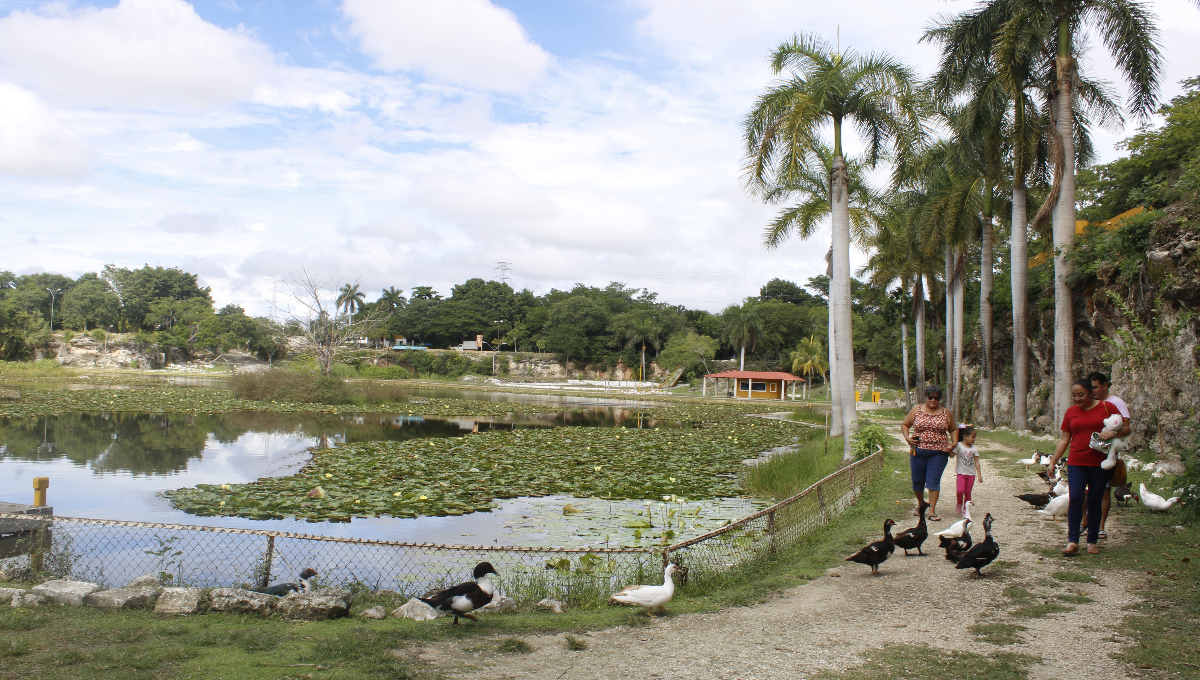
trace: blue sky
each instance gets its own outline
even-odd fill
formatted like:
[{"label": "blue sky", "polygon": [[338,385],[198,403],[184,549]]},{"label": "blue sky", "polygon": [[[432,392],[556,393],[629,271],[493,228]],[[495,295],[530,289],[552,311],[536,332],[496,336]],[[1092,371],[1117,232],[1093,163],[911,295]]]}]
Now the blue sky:
[{"label": "blue sky", "polygon": [[[888,50],[928,73],[936,54],[916,39],[935,14],[965,9],[967,2],[847,0],[836,4],[785,0],[632,0],[549,2],[542,0],[110,0],[103,2],[0,2],[0,269],[81,273],[112,263],[176,265],[199,273],[218,300],[265,312],[274,282],[302,268],[371,289],[431,285],[442,291],[471,276],[493,277],[496,260],[511,262],[514,285],[537,291],[617,280],[658,291],[665,301],[715,310],[752,294],[773,275],[801,282],[823,270],[828,231],[768,253],[760,245],[761,230],[775,209],[746,199],[739,182],[739,122],[770,76],[764,56],[792,32],[813,32],[863,51]],[[1200,13],[1188,0],[1156,0],[1167,63],[1164,100],[1200,65]],[[1106,160],[1131,129],[1100,132],[1099,147]],[[1099,57],[1092,68],[1115,81],[1110,63]]]}]

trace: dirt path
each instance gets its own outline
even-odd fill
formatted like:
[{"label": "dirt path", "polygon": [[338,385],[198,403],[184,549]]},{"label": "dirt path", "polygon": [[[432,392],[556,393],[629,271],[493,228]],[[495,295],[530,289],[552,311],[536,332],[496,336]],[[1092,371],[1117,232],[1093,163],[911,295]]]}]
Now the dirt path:
[{"label": "dirt path", "polygon": [[[935,539],[926,542],[934,556],[905,558],[900,550],[880,568],[884,576],[871,577],[867,567],[850,563],[828,570],[827,575],[757,606],[660,619],[643,628],[619,627],[587,635],[587,651],[566,651],[562,636],[526,636],[534,652],[523,656],[466,651],[452,643],[432,644],[419,650],[422,659],[443,670],[467,678],[599,679],[604,678],[696,678],[787,679],[858,665],[865,651],[891,644],[918,644],[946,651],[1009,652],[1032,655],[1042,661],[1030,669],[1036,680],[1079,676],[1099,679],[1132,677],[1124,666],[1108,657],[1124,643],[1112,632],[1123,608],[1135,600],[1126,581],[1107,574],[1095,583],[1065,583],[1051,578],[1052,569],[1035,551],[1065,542],[1065,522],[1054,523],[1012,496],[1031,487],[1025,478],[1004,477],[989,459],[1018,460],[1024,452],[981,440],[983,454],[985,483],[975,487],[976,521],[990,511],[1001,552],[991,577],[976,581],[944,559]],[[975,624],[1014,623],[1025,626],[1020,643],[996,646],[978,641],[969,629]],[[1010,613],[1018,607],[1063,602],[1053,596],[1078,597],[1081,591],[1094,600],[1039,618],[1014,618]],[[933,532],[953,522],[954,471],[952,461],[943,478],[942,523],[930,525]],[[915,500],[897,506],[897,530],[915,524],[909,514]],[[1110,519],[1110,544],[1119,545],[1119,516]],[[891,467],[907,477],[899,459]],[[981,524],[972,534],[982,541]]]}]

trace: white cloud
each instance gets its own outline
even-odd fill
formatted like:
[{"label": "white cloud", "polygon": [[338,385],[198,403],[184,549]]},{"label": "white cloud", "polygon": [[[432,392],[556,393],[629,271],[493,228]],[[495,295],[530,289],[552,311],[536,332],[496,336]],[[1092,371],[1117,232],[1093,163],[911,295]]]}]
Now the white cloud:
[{"label": "white cloud", "polygon": [[41,12],[17,11],[0,20],[0,60],[7,75],[36,86],[53,97],[72,102],[128,104],[178,104],[203,107],[234,101],[249,95],[273,61],[268,49],[242,29],[225,30],[202,20],[191,5],[181,0],[122,0],[116,7],[71,9],[56,3],[43,6]]},{"label": "white cloud", "polygon": [[61,120],[32,93],[9,83],[0,83],[0,174],[42,177],[76,177],[88,168],[93,158],[93,147],[69,125]]},{"label": "white cloud", "polygon": [[178,213],[169,215],[158,222],[156,227],[165,232],[179,234],[190,233],[208,235],[220,230],[226,226],[226,219],[217,214],[203,212],[201,213]]},{"label": "white cloud", "polygon": [[540,46],[530,40],[513,14],[484,0],[344,0],[343,13],[350,23],[350,33],[359,39],[363,52],[372,57],[379,68],[396,71],[419,70],[434,79],[479,89],[499,91],[520,91],[539,76],[549,63],[550,57]]},{"label": "white cloud", "polygon": [[525,183],[510,168],[493,166],[472,174],[435,173],[417,178],[412,189],[411,202],[416,205],[433,208],[444,215],[462,218],[473,218],[539,220],[553,217],[559,212],[555,205],[542,193]]}]

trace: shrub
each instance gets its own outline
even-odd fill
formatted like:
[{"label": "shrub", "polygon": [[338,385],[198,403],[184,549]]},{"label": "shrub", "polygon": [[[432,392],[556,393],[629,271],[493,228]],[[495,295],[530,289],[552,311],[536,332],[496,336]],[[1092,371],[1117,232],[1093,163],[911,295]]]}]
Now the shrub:
[{"label": "shrub", "polygon": [[264,371],[236,373],[231,380],[231,390],[237,398],[259,401],[269,401],[335,404],[347,403],[351,400],[345,382],[339,378],[326,377],[313,373],[277,368]]},{"label": "shrub", "polygon": [[885,452],[889,450],[894,440],[879,423],[863,418],[859,422],[859,427],[852,437],[852,453],[855,459],[859,460],[876,452],[880,446]]},{"label": "shrub", "polygon": [[73,331],[67,330],[62,333],[63,343],[68,343],[75,337],[75,333]]}]

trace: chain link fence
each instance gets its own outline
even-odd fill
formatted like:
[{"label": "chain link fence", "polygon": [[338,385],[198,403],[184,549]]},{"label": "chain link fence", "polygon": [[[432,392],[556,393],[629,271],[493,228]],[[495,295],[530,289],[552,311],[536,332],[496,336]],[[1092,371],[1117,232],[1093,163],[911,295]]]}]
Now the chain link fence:
[{"label": "chain link fence", "polygon": [[657,583],[668,560],[687,568],[688,583],[708,585],[728,576],[736,567],[795,542],[838,515],[857,500],[863,488],[883,464],[883,450],[839,470],[795,496],[707,534],[671,545],[650,548],[576,549],[446,545],[332,537],[285,532],[94,519],[0,514],[0,529],[11,535],[0,537],[0,566],[13,575],[30,571],[94,582],[109,587],[121,586],[144,574],[156,575],[166,584],[206,587],[258,587],[291,578],[308,566],[318,571],[320,584],[375,590],[389,590],[404,598],[461,582],[479,561],[490,561],[502,576],[502,591],[519,602],[535,602],[547,597],[577,605],[603,603],[611,593],[633,583]]}]

